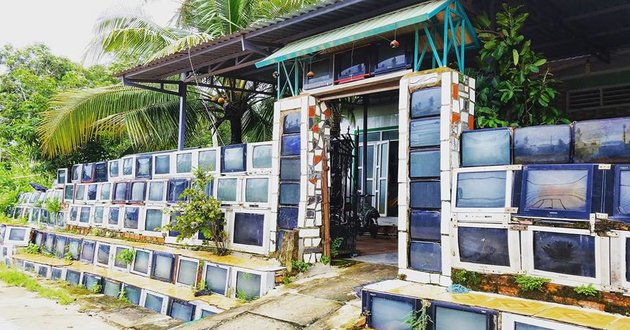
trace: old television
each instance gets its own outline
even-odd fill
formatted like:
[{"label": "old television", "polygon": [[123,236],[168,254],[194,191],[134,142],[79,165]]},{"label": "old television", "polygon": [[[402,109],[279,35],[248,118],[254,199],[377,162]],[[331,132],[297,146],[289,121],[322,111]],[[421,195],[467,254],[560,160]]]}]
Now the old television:
[{"label": "old television", "polygon": [[70,269],[66,270],[66,275],[65,279],[69,284],[77,286],[80,284],[81,273],[77,271],[69,270]]},{"label": "old television", "polygon": [[96,265],[107,267],[109,267],[111,258],[110,259],[111,253],[111,246],[112,245],[99,242],[97,243],[96,256]]},{"label": "old television", "polygon": [[90,218],[92,207],[88,206],[84,206],[80,208],[78,223],[84,225],[89,225],[90,222]]},{"label": "old television", "polygon": [[46,265],[38,265],[37,270],[37,275],[41,277],[48,278],[48,275],[50,271],[51,267]]},{"label": "old television", "polygon": [[537,126],[518,128],[514,129],[514,163],[519,164],[552,163],[569,163],[571,160],[571,144],[572,146],[571,127],[568,125],[544,125],[542,126]]},{"label": "old television", "polygon": [[132,182],[117,182],[113,184],[114,189],[113,187],[112,203],[124,203],[128,200],[131,183]]},{"label": "old television", "polygon": [[139,225],[140,223],[141,211],[140,207],[127,206],[124,208],[123,223],[123,229],[129,230],[136,231],[140,229]]},{"label": "old television", "polygon": [[285,181],[285,180],[292,181],[299,181],[301,174],[301,160],[298,156],[293,158],[282,158],[280,161],[280,180]]},{"label": "old television", "polygon": [[58,281],[64,279],[64,269],[62,268],[52,267],[51,270],[51,280],[56,281]]},{"label": "old television", "polygon": [[46,239],[46,235],[48,235],[44,232],[38,231],[35,233],[34,244],[40,247],[43,247],[44,244]]},{"label": "old television", "polygon": [[497,322],[497,312],[492,310],[485,309],[438,301],[432,301],[430,306],[429,311],[434,329],[456,329],[481,330],[494,329]]},{"label": "old television", "polygon": [[300,133],[301,113],[300,111],[292,111],[284,115],[283,120],[283,134],[287,134]]},{"label": "old television", "polygon": [[144,203],[146,199],[147,182],[145,181],[135,181],[131,182],[131,189],[130,187],[128,202],[136,204],[140,203]]},{"label": "old television", "polygon": [[120,178],[121,177],[120,168],[120,160],[113,160],[108,162],[108,176],[110,180],[115,180]]},{"label": "old television", "polygon": [[175,264],[175,257],[173,254],[160,252],[154,252],[153,257],[151,271],[151,278],[166,282],[172,282],[173,275]]},{"label": "old television", "polygon": [[412,240],[435,241],[440,241],[441,237],[441,212],[436,211],[412,210],[410,214],[410,236]]},{"label": "old television", "polygon": [[281,156],[293,156],[300,155],[301,145],[301,137],[299,133],[295,134],[286,134],[282,136],[281,141]]},{"label": "old television", "polygon": [[606,165],[602,166],[594,164],[577,164],[545,165],[540,164],[536,165],[523,165],[522,183],[518,215],[526,217],[536,217],[562,219],[587,220],[595,218],[595,214],[603,212],[606,198],[606,187],[612,184],[613,175]]},{"label": "old television", "polygon": [[164,178],[168,177],[172,175],[171,164],[171,156],[170,152],[165,154],[158,154],[153,157],[153,164],[152,168],[153,172],[152,178]]},{"label": "old television", "polygon": [[73,206],[70,206],[70,210],[68,214],[68,221],[66,221],[70,223],[74,223],[78,222],[79,212],[80,207],[75,205],[71,205]]},{"label": "old television", "polygon": [[244,201],[245,203],[262,205],[260,204],[267,204],[269,200],[269,177],[248,177],[244,179]]},{"label": "old television", "polygon": [[121,259],[121,253],[122,253],[126,251],[133,251],[131,248],[127,247],[120,246],[116,246],[115,248],[114,246],[113,261],[113,267],[118,269],[127,270],[128,270],[130,265],[125,262],[125,261]]},{"label": "old television", "polygon": [[216,293],[222,295],[226,295],[228,289],[229,267],[219,265],[211,264],[206,262],[204,270],[203,278],[205,282],[206,286],[211,292]]},{"label": "old television", "polygon": [[505,312],[501,312],[501,329],[510,330],[552,330],[550,329],[559,330],[587,330],[587,328],[576,326],[535,317],[513,314]]},{"label": "old television", "polygon": [[248,172],[253,173],[268,173],[271,171],[272,163],[272,149],[273,144],[265,142],[266,143],[251,143],[247,145],[248,149],[247,153],[251,157],[248,157]]},{"label": "old television", "polygon": [[74,199],[74,189],[75,185],[73,184],[66,184],[64,187],[64,201],[68,202],[72,202]]},{"label": "old television", "polygon": [[111,206],[108,208],[107,223],[107,227],[115,229],[118,229],[120,224],[121,208],[122,207],[115,206]]},{"label": "old television", "polygon": [[102,202],[108,202],[112,200],[111,194],[112,192],[112,184],[108,182],[107,183],[103,183],[99,184],[98,195],[97,201]]},{"label": "old television", "polygon": [[628,223],[630,222],[630,165],[616,165],[614,168],[614,176],[613,197],[610,218]]},{"label": "old television", "polygon": [[34,191],[29,195],[28,204],[33,204],[39,201],[39,198],[42,193],[43,192],[38,191]]},{"label": "old television", "polygon": [[85,201],[86,193],[86,185],[84,184],[78,184],[76,185],[75,200],[77,202],[81,202]]},{"label": "old television", "polygon": [[140,155],[136,157],[135,172],[135,179],[151,179],[152,175],[152,155]]},{"label": "old television", "polygon": [[300,183],[292,183],[284,182],[280,183],[279,198],[279,203],[282,205],[293,206],[297,206],[300,201],[301,192],[300,191]]},{"label": "old television", "polygon": [[72,259],[73,260],[78,260],[80,259],[80,255],[82,243],[82,239],[78,238],[69,238],[68,241],[68,253]]},{"label": "old television", "polygon": [[426,150],[414,150],[410,152],[410,178],[421,178],[440,177],[440,149],[428,149]]},{"label": "old television", "polygon": [[440,142],[440,117],[436,118],[427,118],[411,120],[410,124],[409,139],[409,146],[413,148],[418,147],[439,146]]},{"label": "old television", "polygon": [[366,48],[360,47],[362,48],[356,48],[340,53],[334,55],[335,73],[336,77],[335,84],[341,84],[363,79],[370,76],[370,64],[369,57],[370,51]]},{"label": "old television", "polygon": [[548,278],[556,283],[573,286],[584,284],[592,284],[598,287],[608,280],[609,273],[607,249],[602,248],[609,245],[608,238],[591,234],[589,230],[580,229],[549,227],[529,226],[527,231],[521,233],[523,257],[523,268],[528,274]]},{"label": "old television", "polygon": [[54,251],[54,255],[58,258],[64,258],[66,255],[66,251],[68,250],[68,246],[70,241],[71,240],[67,237],[57,235],[55,245]]},{"label": "old television", "polygon": [[291,230],[297,228],[297,224],[299,212],[299,208],[295,207],[278,207],[278,217],[277,224],[279,228]]},{"label": "old television", "polygon": [[98,184],[94,183],[92,184],[88,184],[86,187],[86,191],[85,198],[86,202],[90,203],[94,203],[97,200]]},{"label": "old television", "polygon": [[150,181],[149,183],[146,201],[146,204],[161,204],[166,202],[167,184],[169,183],[166,181]]},{"label": "old television", "polygon": [[30,235],[31,229],[24,227],[7,227],[7,235],[4,243],[8,245],[12,244],[14,245],[21,246],[26,245],[30,239]]},{"label": "old television", "polygon": [[195,163],[196,153],[192,151],[184,151],[175,153],[173,158],[174,164],[173,166],[176,174],[179,175],[187,175],[192,174],[193,168],[193,164]]},{"label": "old television", "polygon": [[172,318],[180,320],[186,322],[192,321],[194,319],[195,311],[195,305],[185,301],[173,298],[171,298],[169,304],[168,313],[166,314],[172,317]]},{"label": "old television", "polygon": [[94,164],[95,170],[95,181],[98,182],[107,182],[108,180],[108,166],[107,162],[99,162]]},{"label": "old television", "polygon": [[461,137],[461,158],[463,167],[484,166],[503,165],[507,165],[511,164],[511,137],[512,133],[510,128],[498,128],[496,129],[482,129],[462,132]]},{"label": "old television", "polygon": [[91,183],[96,182],[96,168],[94,163],[88,163],[82,165],[81,178],[81,183]]},{"label": "old television", "polygon": [[263,211],[252,211],[245,212],[233,212],[233,221],[230,225],[231,229],[231,243],[234,248],[251,252],[260,253],[264,253],[267,246],[268,236],[266,223],[267,219],[267,213]]},{"label": "old television", "polygon": [[575,142],[574,161],[579,163],[590,162],[615,163],[626,163],[630,162],[630,117],[618,118],[595,120],[583,121],[576,122],[573,126]]},{"label": "old television", "polygon": [[253,300],[260,297],[264,294],[263,289],[264,282],[260,273],[249,272],[242,270],[237,270],[234,272],[236,277],[235,290],[235,294],[237,293],[240,295],[245,297],[245,300]]},{"label": "old television", "polygon": [[144,234],[150,236],[161,236],[161,227],[166,224],[166,220],[167,215],[163,211],[161,208],[151,208],[147,207],[144,211],[145,212],[144,217]]},{"label": "old television", "polygon": [[409,253],[409,264],[410,268],[419,271],[433,273],[442,273],[442,254],[441,243],[436,241],[412,241],[410,242]]},{"label": "old television", "polygon": [[105,221],[105,207],[103,206],[95,206],[93,211],[93,215],[92,220],[93,218],[93,224],[96,226],[103,226]]},{"label": "old television", "polygon": [[217,200],[225,204],[230,203],[234,203],[238,201],[238,195],[239,179],[232,177],[220,177],[216,179],[217,191]]},{"label": "old television", "polygon": [[45,242],[43,247],[45,252],[53,254],[54,252],[55,243],[56,235],[51,233],[50,233],[46,235],[46,237]]},{"label": "old television", "polygon": [[57,172],[56,178],[56,182],[55,182],[57,186],[62,186],[68,183],[68,170],[66,169],[58,169]]},{"label": "old television", "polygon": [[83,165],[79,164],[75,164],[77,165],[73,165],[71,171],[71,182],[74,183],[79,183],[81,182],[82,170]]},{"label": "old television", "polygon": [[151,291],[144,290],[142,306],[148,309],[152,310],[157,313],[166,314],[168,306],[168,297]]},{"label": "old television", "polygon": [[311,77],[304,73],[303,86],[304,90],[313,89],[333,85],[334,81],[333,68],[333,60],[332,56],[327,56],[320,58],[313,58],[309,60],[309,62],[305,63],[304,72],[311,72],[315,74]]},{"label": "old television", "polygon": [[139,249],[135,249],[135,256],[130,271],[140,275],[149,276],[150,272],[151,264],[153,257],[152,251]]},{"label": "old television", "polygon": [[410,184],[410,207],[415,209],[419,208],[424,209],[437,209],[441,208],[441,192],[440,181],[434,180],[428,180],[424,181],[412,181]]},{"label": "old television", "polygon": [[458,245],[455,250],[454,267],[486,273],[514,273],[521,270],[520,257],[520,240],[519,231],[515,230],[509,230],[508,225],[474,224],[458,224],[453,236]]},{"label": "old television", "polygon": [[222,147],[221,151],[222,155],[221,160],[221,173],[244,172],[246,169],[246,144],[236,144]]},{"label": "old television", "polygon": [[411,93],[411,118],[420,118],[440,115],[441,111],[441,86],[434,86],[436,87],[431,87],[419,89]]},{"label": "old television", "polygon": [[199,263],[199,261],[194,259],[182,257],[180,255],[177,270],[176,283],[182,285],[191,287],[195,287],[197,283],[197,278]]},{"label": "old television", "polygon": [[96,247],[96,243],[95,241],[83,240],[81,244],[81,249],[80,254],[79,261],[90,264],[92,264],[94,260],[95,253]]},{"label": "old television", "polygon": [[398,40],[401,44],[397,47],[393,48],[388,40],[383,40],[375,44],[376,48],[376,57],[373,70],[374,75],[386,74],[387,73],[404,70],[412,68],[412,48],[413,40],[408,37],[399,37]]},{"label": "old television", "polygon": [[122,286],[120,282],[109,279],[105,279],[103,282],[103,294],[110,297],[117,298],[119,297]]},{"label": "old television", "polygon": [[216,172],[219,167],[217,164],[219,148],[211,148],[207,149],[201,149],[198,151],[197,162],[197,168],[207,172]]},{"label": "old television", "polygon": [[136,305],[140,305],[140,302],[142,293],[142,289],[139,287],[134,286],[126,284],[124,284],[124,290],[126,298],[133,304]]},{"label": "old television", "polygon": [[135,177],[135,167],[136,163],[135,160],[136,156],[129,156],[121,159],[120,164],[121,162],[121,167],[120,171],[121,173],[121,177],[124,179],[134,179]]},{"label": "old television", "polygon": [[181,196],[184,192],[190,185],[190,180],[184,179],[172,179],[168,181],[167,194],[167,202],[171,203],[175,203],[180,202],[185,200],[185,198]]},{"label": "old television", "polygon": [[25,261],[23,265],[23,269],[28,272],[34,273],[35,271],[35,267],[33,263],[31,262]]}]

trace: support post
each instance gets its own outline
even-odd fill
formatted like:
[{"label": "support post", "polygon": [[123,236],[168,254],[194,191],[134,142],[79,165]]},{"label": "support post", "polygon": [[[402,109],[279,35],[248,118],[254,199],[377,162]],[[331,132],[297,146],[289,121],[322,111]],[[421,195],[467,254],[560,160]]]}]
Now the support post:
[{"label": "support post", "polygon": [[186,74],[182,72],[181,77],[182,81],[179,84],[179,120],[178,143],[178,150],[182,151],[185,147],[186,119],[186,103],[187,85],[184,81],[186,78]]},{"label": "support post", "polygon": [[331,236],[330,213],[330,193],[328,179],[329,168],[328,165],[328,149],[327,147],[328,141],[325,140],[323,145],[322,158],[322,171],[321,175],[322,193],[322,221],[324,234],[323,241],[324,241],[323,248],[323,255],[330,259],[332,257],[331,252]]},{"label": "support post", "polygon": [[[368,95],[362,96],[363,100],[363,130],[362,135],[363,139],[362,152],[363,150],[362,165],[362,195],[366,198],[365,196],[367,191],[367,152],[368,148],[367,146],[368,134],[367,130],[368,122],[368,111],[369,99]],[[361,210],[363,204],[361,204],[360,209]],[[365,200],[361,201],[365,203]]]}]

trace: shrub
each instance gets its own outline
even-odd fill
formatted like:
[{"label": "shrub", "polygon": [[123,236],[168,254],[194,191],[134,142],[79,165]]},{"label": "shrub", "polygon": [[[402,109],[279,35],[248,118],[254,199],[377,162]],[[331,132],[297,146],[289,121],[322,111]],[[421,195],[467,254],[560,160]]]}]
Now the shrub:
[{"label": "shrub", "polygon": [[117,259],[124,262],[128,265],[132,263],[134,259],[135,255],[135,251],[131,249],[124,249],[116,256],[116,260]]},{"label": "shrub", "polygon": [[452,283],[459,284],[471,289],[475,289],[481,284],[482,276],[476,272],[468,271],[462,269],[458,270],[452,270]]},{"label": "shrub", "polygon": [[25,248],[25,252],[28,254],[39,254],[41,251],[41,247],[33,243],[29,243],[27,247]]},{"label": "shrub", "polygon": [[301,273],[308,271],[308,269],[313,265],[300,260],[293,260],[292,263],[292,269],[293,269]]},{"label": "shrub", "polygon": [[575,288],[574,287],[574,292],[580,295],[587,296],[596,297],[600,294],[598,290],[594,288],[592,284],[587,284],[589,285],[581,285]]},{"label": "shrub", "polygon": [[526,292],[533,291],[537,290],[542,292],[545,285],[550,282],[550,279],[543,278],[530,276],[526,275],[517,275],[515,280],[518,286],[521,290]]}]

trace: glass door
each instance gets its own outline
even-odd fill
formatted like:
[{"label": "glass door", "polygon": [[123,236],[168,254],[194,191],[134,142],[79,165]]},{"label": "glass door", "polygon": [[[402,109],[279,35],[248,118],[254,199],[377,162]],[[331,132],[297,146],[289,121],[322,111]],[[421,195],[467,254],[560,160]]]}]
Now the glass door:
[{"label": "glass door", "polygon": [[362,194],[374,195],[371,199],[371,205],[376,208],[381,216],[387,216],[388,184],[389,141],[379,141],[375,142],[368,142],[367,149],[367,185],[365,191],[363,185],[363,143],[360,144],[358,150],[358,175],[359,189]]}]

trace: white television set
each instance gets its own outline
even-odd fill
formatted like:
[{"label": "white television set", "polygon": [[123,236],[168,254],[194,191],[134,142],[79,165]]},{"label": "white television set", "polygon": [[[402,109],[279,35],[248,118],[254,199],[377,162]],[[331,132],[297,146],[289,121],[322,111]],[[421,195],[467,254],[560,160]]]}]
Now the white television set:
[{"label": "white television set", "polygon": [[167,178],[173,175],[174,171],[172,167],[171,161],[172,155],[171,153],[163,153],[161,154],[157,154],[153,156],[153,164],[152,168],[153,174],[153,179],[163,178]]},{"label": "white television set", "polygon": [[205,148],[197,150],[197,160],[196,167],[206,172],[217,173],[220,167],[220,148]]},{"label": "white television set", "polygon": [[148,182],[145,204],[148,205],[163,205],[166,203],[167,193],[168,181],[160,180],[153,180]]},{"label": "white television set", "polygon": [[116,159],[118,160],[112,160],[108,162],[108,178],[110,182],[118,181],[118,180],[122,179],[121,170],[121,164],[120,160]]},{"label": "white television set", "polygon": [[251,143],[247,144],[247,156],[247,172],[255,174],[261,173],[271,173],[272,167],[273,142],[262,142],[258,143]]},{"label": "white television set", "polygon": [[459,223],[453,229],[452,236],[453,252],[454,258],[452,267],[486,273],[517,273],[521,271],[520,248],[520,232],[516,230],[510,230],[508,225],[494,224],[479,224]]},{"label": "white television set", "polygon": [[84,203],[86,199],[86,193],[87,185],[85,184],[77,184],[75,190],[75,195],[74,197],[75,203]]},{"label": "white television set", "polygon": [[146,236],[162,237],[161,227],[167,224],[168,220],[168,214],[166,214],[162,208],[156,207],[145,207],[143,210],[143,215],[141,218],[141,222],[142,234]]},{"label": "white television set", "polygon": [[123,287],[124,292],[126,297],[129,301],[130,302],[135,305],[140,305],[140,303],[142,295],[142,288],[134,286],[128,284],[124,284]]},{"label": "white television set", "polygon": [[114,280],[109,279],[105,278],[103,282],[103,294],[110,297],[114,298],[118,298],[120,294],[120,292],[122,288],[122,283]]},{"label": "white television set", "polygon": [[98,185],[97,200],[98,203],[110,203],[112,199],[112,183],[108,182],[104,183],[101,183]]},{"label": "white television set", "polygon": [[143,222],[142,219],[143,215],[143,208],[136,206],[130,206],[128,205],[124,207],[122,217],[122,229],[125,231],[136,232],[140,232],[143,230],[142,226]]},{"label": "white television set", "polygon": [[69,183],[68,173],[68,169],[64,169],[59,169],[57,170],[57,174],[54,182],[56,187],[62,187],[66,184]]},{"label": "white television set", "polygon": [[549,329],[558,330],[588,330],[587,328],[553,321],[540,318],[514,314],[503,312],[501,315],[501,330],[545,330]]},{"label": "white television set", "polygon": [[178,264],[176,276],[176,282],[177,284],[189,287],[196,287],[198,274],[199,262],[198,260],[184,257],[180,256],[178,259]]},{"label": "white television set", "polygon": [[259,207],[263,207],[268,206],[271,198],[270,188],[270,177],[247,177],[243,179],[243,192],[242,201],[246,204],[250,206]]},{"label": "white television set", "polygon": [[123,212],[124,212],[123,207],[117,206],[109,206],[106,210],[106,220],[107,218],[106,226],[107,228],[116,230],[121,228],[121,223],[120,219],[122,218]]},{"label": "white television set", "polygon": [[86,189],[85,202],[88,203],[92,204],[96,203],[98,196],[98,189],[100,184],[94,183],[86,185]]},{"label": "white television set", "polygon": [[172,282],[174,274],[176,259],[175,255],[169,253],[153,251],[153,257],[151,267],[150,278],[170,283]]},{"label": "white television set", "polygon": [[95,262],[96,265],[109,268],[111,263],[112,248],[111,244],[104,243],[100,242],[97,242]]},{"label": "white television set", "polygon": [[151,271],[151,267],[153,256],[153,251],[149,250],[141,249],[135,249],[135,256],[131,266],[130,272],[133,273],[144,276],[149,276]]},{"label": "white television set", "polygon": [[7,226],[5,231],[4,244],[10,245],[21,246],[26,246],[30,240],[31,232],[31,228],[27,227]]},{"label": "white television set", "polygon": [[215,179],[216,187],[216,195],[217,200],[221,202],[221,204],[235,204],[240,202],[240,193],[241,183],[242,179],[235,177],[219,177]]},{"label": "white television set", "polygon": [[51,267],[47,265],[43,265],[39,264],[38,266],[37,264],[37,273],[36,271],[37,276],[45,278],[49,278],[50,274]]},{"label": "white television set", "polygon": [[132,156],[128,156],[121,158],[120,163],[120,177],[123,179],[135,179],[136,167],[136,156],[134,155]]},{"label": "white television set", "polygon": [[143,291],[140,305],[157,313],[162,314],[166,314],[168,306],[169,297],[155,292],[144,289]]},{"label": "white television set", "polygon": [[95,205],[92,211],[93,212],[92,217],[92,224],[95,226],[100,227],[104,227],[105,225],[106,220],[105,213],[106,207],[103,205]]},{"label": "white television set", "polygon": [[247,210],[236,211],[228,213],[228,233],[232,249],[251,253],[266,254],[269,252],[270,226],[271,217],[269,211],[261,210],[255,210],[251,209]]},{"label": "white television set", "polygon": [[203,270],[202,279],[205,283],[205,287],[212,292],[218,294],[223,295],[227,295],[228,291],[230,275],[230,267],[224,265],[214,264],[206,262],[205,266]]},{"label": "white television set", "polygon": [[83,165],[79,164],[75,164],[77,165],[73,165],[71,171],[71,178],[70,182],[75,183],[80,183],[82,174]]},{"label": "white television set", "polygon": [[186,150],[184,151],[176,152],[172,154],[171,160],[171,164],[172,172],[175,176],[182,177],[189,177],[193,175],[194,168],[194,164],[198,163],[197,156],[197,150]]},{"label": "white television set", "polygon": [[89,227],[90,225],[91,216],[92,210],[92,206],[81,206],[79,210],[77,226]]},{"label": "white television set", "polygon": [[113,246],[112,261],[112,267],[115,269],[125,271],[129,271],[131,264],[127,264],[125,261],[120,258],[121,254],[122,253],[126,251],[132,251],[134,250],[130,247],[124,246]]},{"label": "white television set", "polygon": [[241,268],[237,267],[233,267],[230,275],[231,279],[230,287],[233,288],[231,297],[243,296],[250,300],[255,298],[264,296],[270,290],[274,288],[275,284],[275,279],[274,272],[265,272]]}]

